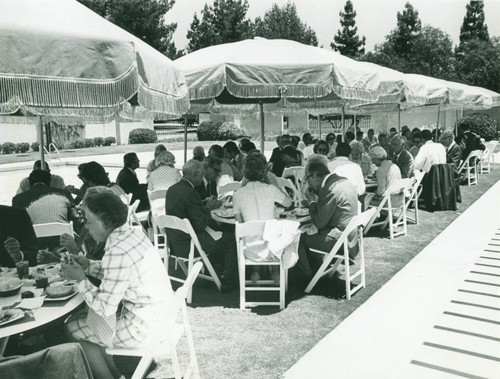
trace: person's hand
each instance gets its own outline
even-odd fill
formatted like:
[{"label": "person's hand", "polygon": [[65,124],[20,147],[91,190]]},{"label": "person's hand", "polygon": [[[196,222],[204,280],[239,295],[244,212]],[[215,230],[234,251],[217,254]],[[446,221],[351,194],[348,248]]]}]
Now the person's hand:
[{"label": "person's hand", "polygon": [[61,276],[67,279],[68,280],[74,280],[78,282],[83,281],[86,277],[86,276],[80,264],[74,263],[71,264],[63,263],[61,265],[61,273],[60,271]]},{"label": "person's hand", "polygon": [[215,199],[209,199],[207,202],[206,207],[210,210],[217,209],[221,207],[222,205],[222,201]]},{"label": "person's hand", "polygon": [[38,250],[37,257],[36,257],[38,264],[54,263],[59,262],[59,256],[56,254],[47,249],[45,250]]},{"label": "person's hand", "polygon": [[302,206],[308,208],[310,203],[310,201],[306,199],[302,199],[301,202]]},{"label": "person's hand", "polygon": [[76,189],[75,188],[73,185],[67,185],[65,188],[65,190],[73,194],[75,194]]},{"label": "person's hand", "polygon": [[78,254],[80,251],[80,249],[72,236],[66,233],[65,233],[60,236],[60,245],[67,249],[71,254]]},{"label": "person's hand", "polygon": [[83,271],[86,271],[88,268],[90,264],[90,260],[87,258],[82,256],[76,255],[72,255],[73,260],[79,265],[80,265]]},{"label": "person's hand", "polygon": [[11,237],[7,237],[5,241],[4,242],[4,246],[7,252],[12,258],[15,262],[19,261],[23,258],[20,252],[20,245],[16,238]]}]

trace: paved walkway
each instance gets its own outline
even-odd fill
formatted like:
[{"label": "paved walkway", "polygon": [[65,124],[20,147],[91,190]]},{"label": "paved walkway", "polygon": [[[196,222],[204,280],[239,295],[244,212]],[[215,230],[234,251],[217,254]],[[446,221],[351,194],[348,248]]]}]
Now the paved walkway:
[{"label": "paved walkway", "polygon": [[330,333],[285,373],[285,379],[306,378],[351,378],[356,379],[419,378],[500,378],[500,181],[472,205],[384,286]]}]

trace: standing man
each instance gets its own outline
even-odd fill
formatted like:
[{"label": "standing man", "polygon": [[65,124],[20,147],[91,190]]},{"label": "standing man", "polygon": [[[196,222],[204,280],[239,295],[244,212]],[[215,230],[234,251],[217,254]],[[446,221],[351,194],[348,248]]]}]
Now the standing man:
[{"label": "standing man", "polygon": [[397,135],[392,138],[391,143],[391,150],[393,153],[392,161],[400,168],[401,178],[409,178],[413,177],[414,173],[415,163],[413,158],[411,154],[405,149],[405,145],[402,137]]},{"label": "standing man", "polygon": [[[308,165],[306,180],[307,180],[309,191],[306,195],[307,199],[303,202],[308,206],[312,222],[318,229],[317,233],[310,235],[306,233],[302,234],[299,245],[299,260],[298,265],[307,276],[313,275],[310,265],[309,254],[311,249],[316,249],[324,251],[329,251],[334,245],[353,216],[358,215],[358,200],[354,186],[346,179],[334,173],[330,173],[327,166],[323,163],[315,161]],[[350,241],[356,237],[356,232],[349,236]],[[354,258],[357,251],[353,250],[352,254],[351,258]],[[314,200],[314,195],[318,195],[318,201]],[[311,258],[316,254],[312,253]]]},{"label": "standing man", "polygon": [[139,211],[149,210],[149,202],[147,194],[147,184],[140,184],[135,171],[139,166],[140,161],[136,154],[137,153],[128,153],[123,156],[124,168],[119,173],[117,177],[116,183],[122,188],[124,192],[128,194],[132,193],[131,204],[136,200],[141,200],[137,210]]}]

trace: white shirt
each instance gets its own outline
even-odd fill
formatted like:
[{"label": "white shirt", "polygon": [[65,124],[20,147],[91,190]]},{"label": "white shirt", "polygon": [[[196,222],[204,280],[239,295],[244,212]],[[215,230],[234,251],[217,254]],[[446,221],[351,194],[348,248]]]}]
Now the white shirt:
[{"label": "white shirt", "polygon": [[358,196],[362,195],[365,191],[366,187],[364,180],[363,175],[361,168],[358,164],[352,162],[346,157],[338,156],[328,163],[328,167],[331,173],[335,173],[338,175],[346,178],[355,186]]},{"label": "white shirt", "polygon": [[314,154],[314,145],[307,145],[303,150],[304,159],[308,160],[307,159],[310,155]]},{"label": "white shirt", "polygon": [[275,219],[275,202],[288,207],[292,203],[289,197],[275,186],[273,185],[260,182],[252,181],[234,192],[233,199],[233,210],[234,214],[241,214],[244,221],[263,220]]},{"label": "white shirt", "polygon": [[428,173],[432,165],[437,164],[446,164],[446,151],[444,146],[440,143],[435,143],[431,141],[427,141],[420,149],[415,159],[415,169]]}]

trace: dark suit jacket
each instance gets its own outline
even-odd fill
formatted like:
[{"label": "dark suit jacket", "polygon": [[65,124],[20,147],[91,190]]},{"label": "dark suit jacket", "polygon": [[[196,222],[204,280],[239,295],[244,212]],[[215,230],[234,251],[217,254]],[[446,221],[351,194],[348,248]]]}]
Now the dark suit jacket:
[{"label": "dark suit jacket", "polygon": [[453,165],[449,164],[438,164],[436,165],[432,165],[429,172],[424,177],[422,181],[422,195],[427,211],[452,210],[457,210],[457,201],[459,201],[459,187],[455,179],[456,174]]},{"label": "dark suit jacket", "polygon": [[204,182],[202,182],[199,186],[195,187],[196,193],[197,191],[200,196],[201,200],[204,200],[209,197],[212,196],[218,197],[217,190],[217,186],[216,182],[208,182],[208,190]]},{"label": "dark suit jacket", "polygon": [[457,138],[457,144],[460,144],[462,148],[462,160],[465,160],[472,151],[477,150],[485,150],[485,145],[481,141],[478,135],[471,131],[467,131],[467,132]]},{"label": "dark suit jacket", "polygon": [[393,161],[399,168],[400,170],[402,179],[407,178],[413,177],[415,164],[413,157],[407,150],[403,148],[398,158],[396,160],[396,156],[394,156]]},{"label": "dark suit jacket", "polygon": [[14,261],[12,259],[5,249],[4,244],[7,237],[14,237],[20,244],[20,249],[23,253],[25,258],[24,259],[30,262],[30,266],[34,266],[37,264],[36,260],[36,256],[38,249],[37,239],[33,228],[31,220],[26,210],[17,208],[0,205],[0,266],[9,267],[15,267]]},{"label": "dark suit jacket", "polygon": [[284,168],[294,166],[301,166],[301,156],[299,152],[291,145],[287,145],[280,151],[278,157],[273,163],[272,172],[277,176],[282,176]]},{"label": "dark suit jacket", "polygon": [[455,166],[457,170],[460,165],[460,163],[462,155],[462,150],[461,146],[455,143],[446,153],[446,159],[447,163],[456,165]]}]

